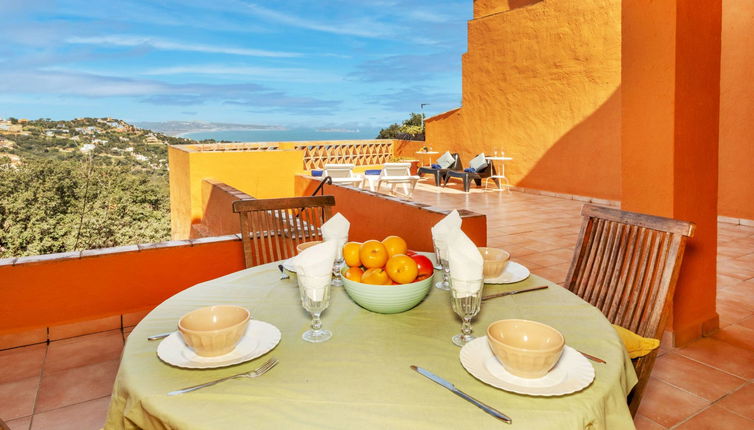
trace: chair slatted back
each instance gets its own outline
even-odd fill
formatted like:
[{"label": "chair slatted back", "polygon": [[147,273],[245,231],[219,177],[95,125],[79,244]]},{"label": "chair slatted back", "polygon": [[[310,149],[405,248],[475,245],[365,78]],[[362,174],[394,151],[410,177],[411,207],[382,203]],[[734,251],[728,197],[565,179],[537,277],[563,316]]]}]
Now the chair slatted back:
[{"label": "chair slatted back", "polygon": [[382,173],[381,171],[383,177],[404,176],[410,176],[411,163],[384,163],[383,166]]},{"label": "chair slatted back", "polygon": [[239,214],[246,268],[289,258],[296,255],[296,246],[300,243],[322,239],[321,226],[330,217],[335,201],[334,196],[313,196],[272,199],[246,199],[233,202],[233,211]]},{"label": "chair slatted back", "polygon": [[454,162],[449,168],[450,170],[454,170],[463,171],[463,164],[459,153],[452,153],[452,155],[455,161]]},{"label": "chair slatted back", "polygon": [[[670,312],[670,307],[687,239],[693,235],[695,225],[689,222],[585,204],[582,210],[583,222],[571,265],[564,286],[574,293],[601,310],[610,322],[630,330],[644,337],[661,338]],[[630,406],[632,413],[635,413],[656,355],[656,351],[648,356],[633,362],[640,380],[635,388]]]},{"label": "chair slatted back", "polygon": [[323,176],[329,176],[333,178],[354,178],[353,170],[355,166],[354,164],[326,164],[324,170]]}]

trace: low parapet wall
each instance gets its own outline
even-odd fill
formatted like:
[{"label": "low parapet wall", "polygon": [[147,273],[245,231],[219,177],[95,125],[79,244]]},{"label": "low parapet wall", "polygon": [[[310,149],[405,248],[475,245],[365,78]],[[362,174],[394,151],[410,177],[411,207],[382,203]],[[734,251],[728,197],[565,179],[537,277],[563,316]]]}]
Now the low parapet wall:
[{"label": "low parapet wall", "polygon": [[227,236],[119,247],[78,252],[0,259],[0,349],[36,343],[132,325],[128,320],[136,318],[171,296],[191,286],[244,268],[242,247],[239,236]]},{"label": "low parapet wall", "polygon": [[[402,236],[413,250],[432,252],[433,248],[431,233],[431,227],[447,215],[450,211],[425,204],[343,185],[324,185],[324,195],[334,195],[336,203],[335,211],[343,214],[351,223],[349,239],[355,241],[363,241],[371,239],[381,240],[388,235]],[[485,215],[465,210],[459,210],[463,221],[462,230],[479,246],[487,246],[487,224]],[[320,183],[319,179],[303,175],[296,175],[296,196],[309,196]]]},{"label": "low parapet wall", "polygon": [[255,198],[231,186],[212,179],[204,179],[202,182],[202,195],[203,215],[201,222],[192,224],[191,233],[191,238],[222,236],[240,233],[240,223],[238,214],[234,213],[232,209],[233,202],[238,200]]}]

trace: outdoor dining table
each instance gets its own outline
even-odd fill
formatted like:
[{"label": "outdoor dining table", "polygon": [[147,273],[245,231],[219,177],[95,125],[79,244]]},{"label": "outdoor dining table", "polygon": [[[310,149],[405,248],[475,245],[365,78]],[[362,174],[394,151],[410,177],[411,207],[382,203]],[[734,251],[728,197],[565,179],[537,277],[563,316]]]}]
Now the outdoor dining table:
[{"label": "outdoor dining table", "polygon": [[[334,333],[331,340],[317,344],[302,341],[301,335],[310,325],[310,316],[301,306],[296,279],[281,280],[276,262],[243,270],[185,289],[158,306],[137,325],[128,338],[112,394],[105,429],[348,429],[496,428],[527,429],[634,429],[625,398],[637,380],[631,362],[613,328],[598,310],[560,286],[533,275],[518,284],[485,285],[484,295],[549,284],[548,289],[483,301],[480,314],[473,320],[474,335],[482,337],[488,324],[498,319],[517,318],[536,320],[561,330],[569,346],[606,360],[606,364],[592,363],[596,376],[590,386],[578,392],[557,397],[539,397],[510,393],[485,384],[466,372],[459,359],[459,349],[449,338],[460,331],[460,321],[451,309],[448,291],[432,288],[426,299],[412,310],[396,314],[377,314],[355,305],[342,287],[333,287],[330,307],[322,314],[323,326]],[[246,363],[219,369],[189,370],[167,365],[156,356],[157,342],[147,340],[147,336],[176,329],[178,318],[195,308],[216,304],[236,304],[250,309],[253,318],[273,324],[283,333],[280,343],[271,352]],[[512,417],[512,425],[505,424],[410,369],[411,364],[423,367],[446,379],[470,395]],[[178,396],[168,396],[167,392],[257,368],[272,356],[280,363],[265,375],[252,379],[237,379]]]}]

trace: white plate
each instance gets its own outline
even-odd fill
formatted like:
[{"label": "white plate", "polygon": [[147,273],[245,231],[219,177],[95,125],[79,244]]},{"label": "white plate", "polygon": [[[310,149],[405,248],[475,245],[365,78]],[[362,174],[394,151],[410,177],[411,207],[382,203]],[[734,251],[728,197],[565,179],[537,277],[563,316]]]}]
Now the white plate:
[{"label": "white plate", "polygon": [[263,321],[251,320],[246,332],[234,349],[225,355],[214,357],[201,357],[185,344],[183,338],[179,332],[175,332],[166,338],[158,345],[157,354],[162,361],[181,368],[198,369],[218,368],[242,363],[258,357],[270,351],[277,345],[281,338],[281,332],[273,325]]},{"label": "white plate", "polygon": [[506,391],[535,396],[556,396],[568,394],[579,391],[589,386],[594,379],[595,375],[594,369],[585,357],[572,348],[566,345],[560,359],[554,368],[544,377],[532,379],[518,377],[509,373],[496,358],[488,344],[486,336],[472,340],[462,348],[460,354],[460,360],[465,369],[474,377],[487,384]]},{"label": "white plate", "polygon": [[519,282],[524,280],[529,277],[530,273],[529,269],[518,263],[510,261],[505,270],[497,277],[484,279],[484,283],[491,284],[506,284]]}]

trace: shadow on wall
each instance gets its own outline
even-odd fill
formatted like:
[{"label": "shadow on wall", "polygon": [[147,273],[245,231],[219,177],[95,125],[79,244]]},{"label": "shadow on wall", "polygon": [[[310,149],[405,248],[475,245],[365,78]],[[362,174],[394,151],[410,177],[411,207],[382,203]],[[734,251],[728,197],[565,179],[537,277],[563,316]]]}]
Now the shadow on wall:
[{"label": "shadow on wall", "polygon": [[516,9],[532,5],[540,2],[544,0],[474,0],[475,14],[476,19],[500,13],[504,13]]},{"label": "shadow on wall", "polygon": [[[615,200],[620,200],[621,192],[621,153],[620,138],[621,116],[621,91],[619,86],[602,105],[586,118],[574,126],[547,149],[543,154],[529,153],[519,153],[514,149],[509,154],[515,159],[510,162],[514,179],[520,177],[516,184],[522,187]],[[516,168],[516,164],[533,166],[525,174]]]},{"label": "shadow on wall", "polygon": [[508,0],[508,5],[510,10],[515,9],[523,7],[532,5],[540,2],[544,0]]}]

